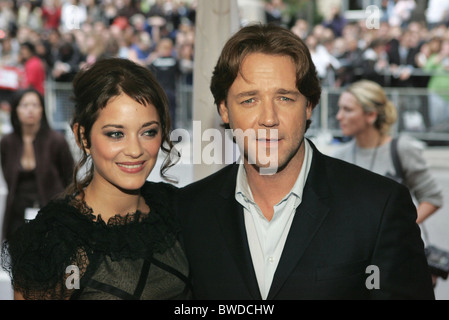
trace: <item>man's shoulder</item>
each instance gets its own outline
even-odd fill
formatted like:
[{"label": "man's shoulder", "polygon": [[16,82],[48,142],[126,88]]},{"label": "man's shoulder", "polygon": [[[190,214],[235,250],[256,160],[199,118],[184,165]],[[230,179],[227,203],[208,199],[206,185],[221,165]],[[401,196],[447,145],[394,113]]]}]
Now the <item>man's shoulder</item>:
[{"label": "man's shoulder", "polygon": [[333,181],[337,181],[340,189],[345,186],[364,189],[378,188],[382,185],[384,189],[388,189],[396,187],[400,184],[391,179],[343,160],[322,154],[323,159],[326,164],[326,171],[328,178]]},{"label": "man's shoulder", "polygon": [[190,217],[209,216],[210,213],[218,209],[234,197],[236,181],[236,174],[233,174],[234,169],[236,173],[239,165],[235,164],[233,165],[229,165],[206,177],[181,188],[177,190],[175,204],[177,208],[176,213],[183,219]]},{"label": "man's shoulder", "polygon": [[233,163],[235,164],[228,165],[214,173],[208,176],[179,189],[179,192],[184,193],[193,193],[201,191],[210,191],[217,192],[217,188],[221,188],[225,182],[234,182],[235,185],[235,179],[239,164]]}]

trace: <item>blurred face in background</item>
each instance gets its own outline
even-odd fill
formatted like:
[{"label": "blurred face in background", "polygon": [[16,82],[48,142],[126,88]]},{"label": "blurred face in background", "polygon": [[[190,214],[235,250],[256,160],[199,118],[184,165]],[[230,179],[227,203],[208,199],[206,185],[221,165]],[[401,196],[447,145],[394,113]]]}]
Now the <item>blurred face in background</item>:
[{"label": "blurred face in background", "polygon": [[22,127],[27,126],[39,126],[43,115],[43,107],[37,94],[33,92],[29,92],[24,95],[21,100],[17,108],[17,115]]},{"label": "blurred face in background", "polygon": [[25,62],[32,57],[32,53],[29,49],[29,48],[25,46],[21,46],[20,48],[19,55],[21,61],[24,62]]},{"label": "blurred face in background", "polygon": [[338,103],[339,110],[337,114],[336,118],[339,122],[342,133],[346,136],[355,136],[360,133],[364,132],[365,130],[371,126],[372,120],[372,115],[365,113],[360,103],[352,93],[347,92],[343,92],[340,97]]},{"label": "blurred face in background", "polygon": [[167,39],[161,39],[158,45],[157,50],[160,56],[164,57],[168,57],[172,56],[173,44],[171,40]]}]

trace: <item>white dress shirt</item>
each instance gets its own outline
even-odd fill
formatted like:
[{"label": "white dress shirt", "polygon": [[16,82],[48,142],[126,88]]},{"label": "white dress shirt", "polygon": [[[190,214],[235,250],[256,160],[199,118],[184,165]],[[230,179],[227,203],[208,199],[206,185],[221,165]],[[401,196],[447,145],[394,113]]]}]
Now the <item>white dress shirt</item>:
[{"label": "white dress shirt", "polygon": [[300,204],[302,200],[303,189],[309,172],[312,159],[312,151],[310,145],[306,139],[304,139],[305,153],[303,164],[297,179],[293,187],[290,191],[279,203],[274,206],[274,213],[271,222],[267,220],[258,206],[255,202],[249,185],[243,164],[239,165],[237,176],[235,195],[236,200],[244,207],[244,218],[250,252],[261,295],[263,299],[267,298],[276,269],[278,264],[297,208]]}]

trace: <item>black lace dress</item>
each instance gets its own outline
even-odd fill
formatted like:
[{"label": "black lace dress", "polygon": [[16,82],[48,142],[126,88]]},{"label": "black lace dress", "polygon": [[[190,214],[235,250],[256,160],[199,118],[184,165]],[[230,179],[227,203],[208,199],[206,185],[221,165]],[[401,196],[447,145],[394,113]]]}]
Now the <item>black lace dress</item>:
[{"label": "black lace dress", "polygon": [[51,202],[40,211],[36,218],[23,226],[2,247],[2,266],[10,273],[15,291],[19,291],[27,299],[84,299],[95,300],[118,299],[189,299],[191,294],[188,278],[188,264],[178,238],[178,229],[170,212],[170,201],[175,189],[170,184],[145,182],[141,192],[150,209],[150,213],[135,212],[125,216],[117,215],[104,222],[100,216],[96,217],[87,205],[71,196]]}]

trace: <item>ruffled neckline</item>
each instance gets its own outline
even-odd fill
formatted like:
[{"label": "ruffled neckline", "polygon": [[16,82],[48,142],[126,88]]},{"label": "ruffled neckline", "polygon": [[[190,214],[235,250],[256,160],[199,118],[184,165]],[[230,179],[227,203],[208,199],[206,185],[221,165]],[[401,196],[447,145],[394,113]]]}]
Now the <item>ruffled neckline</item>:
[{"label": "ruffled neckline", "polygon": [[[120,214],[116,214],[112,216],[106,221],[103,218],[101,214],[94,214],[92,209],[85,201],[80,199],[75,195],[71,195],[67,197],[68,204],[78,209],[80,214],[85,216],[92,222],[104,226],[104,227],[121,226],[127,225],[135,223],[139,223],[148,218],[151,212],[144,213],[139,210],[133,211],[135,212],[130,212],[124,215]],[[145,197],[144,197],[146,204],[150,205]]]},{"label": "ruffled neckline", "polygon": [[102,219],[101,215],[95,215],[90,207],[84,202],[72,195],[51,202],[37,215],[36,220],[46,220],[48,225],[61,226],[67,232],[65,236],[67,241],[73,241],[74,246],[81,247],[88,252],[94,252],[106,254],[113,260],[118,260],[126,258],[136,259],[146,257],[152,253],[163,253],[176,242],[179,229],[171,212],[170,205],[171,194],[173,190],[167,183],[152,183],[148,182],[141,188],[141,194],[150,208],[150,213],[143,213],[139,210],[123,215],[116,215],[109,218],[107,222]]}]

